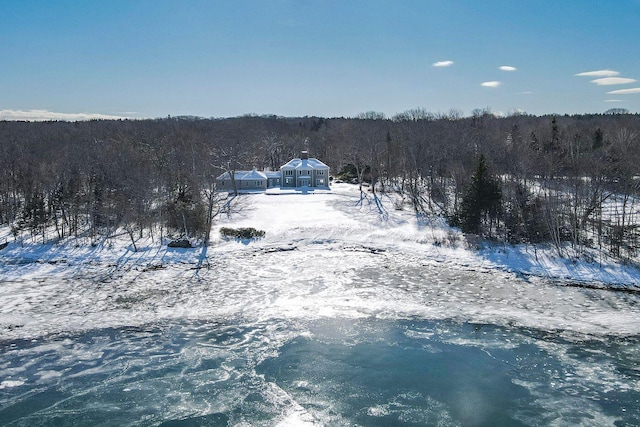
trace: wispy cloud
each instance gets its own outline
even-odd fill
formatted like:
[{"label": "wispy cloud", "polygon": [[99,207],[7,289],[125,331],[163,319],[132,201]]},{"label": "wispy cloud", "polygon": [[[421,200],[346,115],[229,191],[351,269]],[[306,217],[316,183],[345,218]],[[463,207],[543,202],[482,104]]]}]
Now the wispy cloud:
[{"label": "wispy cloud", "polygon": [[503,65],[498,68],[503,71],[512,72],[517,70],[517,68],[512,66]]},{"label": "wispy cloud", "polygon": [[631,78],[613,77],[604,77],[606,78],[601,78],[593,80],[590,81],[598,85],[612,85],[627,84],[636,82],[636,80]]},{"label": "wispy cloud", "polygon": [[481,83],[481,86],[485,87],[496,88],[500,86],[502,82],[498,81],[489,81]]},{"label": "wispy cloud", "polygon": [[630,94],[635,94],[640,93],[640,87],[636,88],[633,88],[616,90],[607,92],[607,94],[617,95]]},{"label": "wispy cloud", "polygon": [[441,61],[433,63],[432,66],[435,67],[448,67],[454,64],[454,62],[450,60],[444,60],[446,61]]},{"label": "wispy cloud", "polygon": [[603,101],[606,102],[611,103],[618,102],[622,102],[622,100],[618,99],[607,99]]},{"label": "wispy cloud", "polygon": [[64,113],[52,112],[40,109],[41,110],[0,110],[0,120],[15,121],[51,121],[55,120],[66,121],[81,121],[107,119],[123,119],[128,117],[91,113]]},{"label": "wispy cloud", "polygon": [[574,75],[576,76],[597,77],[611,77],[618,76],[620,73],[616,71],[610,70],[597,70],[595,71],[582,72]]}]

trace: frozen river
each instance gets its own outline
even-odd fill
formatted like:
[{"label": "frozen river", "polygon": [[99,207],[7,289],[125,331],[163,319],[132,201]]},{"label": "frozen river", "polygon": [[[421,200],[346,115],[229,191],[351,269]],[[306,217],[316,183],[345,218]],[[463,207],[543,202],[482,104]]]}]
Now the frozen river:
[{"label": "frozen river", "polygon": [[388,217],[348,215],[352,200],[343,196],[314,196],[307,203],[284,205],[283,198],[263,196],[227,223],[265,228],[267,236],[257,243],[216,241],[210,249],[170,250],[151,243],[135,253],[123,248],[10,246],[0,257],[0,425],[49,426],[67,425],[224,426],[297,425],[534,426],[545,425],[640,426],[640,294],[569,286],[563,281],[517,275],[458,249],[448,250],[429,241],[439,231],[411,223],[409,215],[391,212]]}]

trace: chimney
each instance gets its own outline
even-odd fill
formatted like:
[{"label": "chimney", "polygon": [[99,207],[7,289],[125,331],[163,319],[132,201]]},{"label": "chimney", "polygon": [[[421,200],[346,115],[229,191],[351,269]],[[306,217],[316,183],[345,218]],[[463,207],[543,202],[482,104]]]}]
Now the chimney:
[{"label": "chimney", "polygon": [[301,152],[301,159],[306,159],[310,158],[308,156],[308,151],[305,150]]}]

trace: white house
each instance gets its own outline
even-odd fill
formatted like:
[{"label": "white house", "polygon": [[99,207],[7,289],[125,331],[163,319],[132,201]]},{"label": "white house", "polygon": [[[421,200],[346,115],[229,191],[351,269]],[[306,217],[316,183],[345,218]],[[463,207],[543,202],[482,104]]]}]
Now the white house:
[{"label": "white house", "polygon": [[301,187],[328,188],[329,184],[329,173],[330,169],[326,164],[315,158],[309,158],[307,152],[303,151],[300,158],[295,158],[280,167],[280,171],[258,171],[254,169],[250,171],[235,171],[233,181],[231,178],[230,172],[226,172],[216,178],[216,182],[218,189],[225,191],[233,191],[235,182],[235,188],[240,192],[246,192],[263,191],[267,189],[276,187],[291,188]]}]

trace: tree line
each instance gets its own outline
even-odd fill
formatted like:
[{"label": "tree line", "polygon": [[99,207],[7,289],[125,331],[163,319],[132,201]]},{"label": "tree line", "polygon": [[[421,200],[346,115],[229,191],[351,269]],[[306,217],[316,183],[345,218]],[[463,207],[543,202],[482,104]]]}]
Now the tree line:
[{"label": "tree line", "polygon": [[391,192],[401,195],[404,204],[422,215],[443,215],[467,232],[509,242],[552,243],[562,256],[567,247],[579,252],[594,246],[626,260],[636,255],[640,245],[637,223],[640,153],[640,115],[621,112],[597,115],[495,116],[488,110],[476,110],[467,118],[457,111],[434,115],[422,109],[413,109],[389,119],[374,111],[352,118],[249,116],[219,119],[178,117],[150,120],[106,120],[79,122],[0,122],[0,223],[10,225],[16,236],[27,233],[43,241],[83,236],[95,239],[125,231],[133,241],[144,235],[160,238],[177,234],[207,238],[213,219],[227,208],[229,201],[215,190],[215,177],[225,172],[256,167],[275,170],[305,149],[329,165],[334,175],[348,171],[360,182],[368,182],[372,198]]}]

